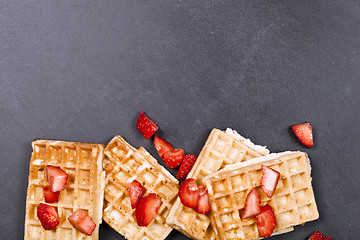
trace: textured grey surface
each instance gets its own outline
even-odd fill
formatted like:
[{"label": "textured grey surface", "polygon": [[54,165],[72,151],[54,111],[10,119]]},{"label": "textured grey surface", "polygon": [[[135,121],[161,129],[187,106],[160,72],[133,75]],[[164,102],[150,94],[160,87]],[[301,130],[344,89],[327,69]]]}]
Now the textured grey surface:
[{"label": "textured grey surface", "polygon": [[[106,1],[83,0],[79,1],[2,0],[0,4],[0,130],[1,139],[0,196],[0,237],[8,239],[21,239],[23,235],[26,187],[32,139],[41,138],[107,143],[115,134],[122,134],[133,146],[143,146],[157,157],[156,151],[151,142],[144,139],[135,128],[136,117],[142,109],[158,123],[161,129],[160,134],[175,146],[184,148],[186,152],[198,154],[210,130],[215,127],[222,129],[230,126],[259,144],[267,145],[271,151],[296,150],[308,151],[312,161],[314,190],[320,213],[320,220],[296,228],[293,232],[273,239],[304,239],[317,229],[337,239],[353,239],[359,236],[360,214],[360,160],[359,135],[360,89],[360,2],[355,0],[293,1]],[[307,149],[298,142],[289,129],[289,125],[305,121],[313,123],[315,137],[315,148]],[[100,235],[101,239],[121,239],[120,235],[103,223]],[[186,239],[183,235],[174,231],[167,239]]]}]

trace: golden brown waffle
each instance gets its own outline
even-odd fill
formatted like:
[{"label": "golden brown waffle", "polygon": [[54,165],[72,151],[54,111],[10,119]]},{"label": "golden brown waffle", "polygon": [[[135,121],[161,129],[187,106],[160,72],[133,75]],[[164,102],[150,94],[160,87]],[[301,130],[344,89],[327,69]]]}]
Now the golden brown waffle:
[{"label": "golden brown waffle", "polygon": [[[208,138],[202,150],[199,155],[197,160],[187,178],[195,178],[198,184],[203,184],[202,179],[207,176],[223,168],[227,165],[237,162],[241,162],[268,154],[270,152],[264,147],[253,144],[250,140],[246,139],[233,130],[228,129],[224,132],[217,129],[213,129]],[[195,239],[216,239],[216,234],[212,226],[209,214],[205,215],[196,213],[193,209],[184,206],[181,202],[178,197],[172,208],[167,219],[167,223],[189,237]]]},{"label": "golden brown waffle", "polygon": [[[105,174],[102,170],[102,164],[104,153],[104,146],[100,144],[95,144],[71,142],[48,140],[37,140],[32,142],[33,151],[30,162],[29,175],[29,180],[27,192],[26,212],[25,225],[25,240],[54,239],[60,240],[85,239],[98,240],[99,226],[102,220],[102,211],[104,187]],[[45,175],[45,169],[46,165],[50,165],[57,166],[69,174],[66,189],[60,192],[58,201],[50,205],[57,207],[60,220],[60,224],[53,230],[44,230],[37,216],[37,208],[40,203],[45,203],[44,199],[43,186],[49,185]],[[85,211],[92,219],[97,226],[91,236],[85,235],[78,231],[66,219],[79,209]]]},{"label": "golden brown waffle", "polygon": [[[105,148],[105,153],[104,168],[106,172],[106,179],[104,201],[103,219],[113,228],[128,239],[132,240],[145,239],[164,240],[173,229],[165,221],[170,208],[175,200],[179,189],[179,182],[163,167],[143,148],[135,149],[120,136],[115,136]],[[146,189],[144,195],[151,193],[156,193],[162,203],[155,219],[146,227],[138,227],[135,215],[135,209],[131,208],[130,198],[127,193],[127,186],[134,180],[139,181],[143,186]]]},{"label": "golden brown waffle", "polygon": [[[240,218],[243,213],[245,202],[248,192],[256,187],[261,197],[261,205],[268,203],[273,209],[277,222],[275,231],[282,232],[290,227],[317,219],[319,216],[311,183],[311,168],[309,159],[306,153],[300,152],[285,152],[283,153],[272,154],[241,163],[237,163],[228,166],[222,170],[206,177],[204,181],[208,190],[211,206],[211,216],[218,233],[218,238],[227,240],[236,239],[244,240],[259,239],[255,218],[244,219]],[[280,173],[280,178],[275,192],[270,200],[261,189],[261,180],[262,172],[261,165],[265,165],[274,169]]]}]

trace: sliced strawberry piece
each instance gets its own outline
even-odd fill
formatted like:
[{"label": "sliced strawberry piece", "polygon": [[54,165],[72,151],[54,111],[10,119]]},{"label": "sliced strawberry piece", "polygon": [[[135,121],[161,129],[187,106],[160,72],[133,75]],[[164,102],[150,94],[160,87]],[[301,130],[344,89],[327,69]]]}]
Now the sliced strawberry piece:
[{"label": "sliced strawberry piece", "polygon": [[155,134],[153,142],[158,153],[160,157],[166,152],[170,150],[173,150],[173,147],[167,141],[156,135]]},{"label": "sliced strawberry piece", "polygon": [[256,222],[259,234],[259,236],[264,238],[267,237],[271,236],[275,228],[276,224],[276,219],[273,211],[269,204],[267,204],[261,208],[261,213],[256,216],[256,218],[257,222]]},{"label": "sliced strawberry piece", "polygon": [[312,128],[310,124],[308,123],[302,123],[304,124],[292,125],[291,127],[296,136],[302,144],[310,148],[313,147],[313,137]]},{"label": "sliced strawberry piece", "polygon": [[310,240],[322,240],[326,238],[326,236],[320,232],[319,231],[315,231],[311,236],[309,239]]},{"label": "sliced strawberry piece", "polygon": [[157,197],[155,193],[150,193],[150,194],[140,199],[136,207],[135,214],[138,226],[148,226],[150,222],[154,219],[162,203],[160,199]]},{"label": "sliced strawberry piece", "polygon": [[245,208],[243,216],[244,219],[256,216],[258,214],[261,212],[261,207],[260,205],[261,201],[260,199],[260,195],[255,188],[248,193],[245,204]]},{"label": "sliced strawberry piece", "polygon": [[211,210],[209,200],[208,194],[206,189],[205,186],[202,185],[198,187],[199,191],[199,194],[198,203],[196,207],[194,209],[197,213],[204,214],[208,213]]},{"label": "sliced strawberry piece", "polygon": [[154,122],[142,111],[141,111],[136,123],[136,126],[139,132],[148,140],[158,129],[158,127],[155,122]]},{"label": "sliced strawberry piece", "polygon": [[196,162],[197,156],[196,156],[192,154],[186,154],[182,163],[179,169],[176,177],[179,179],[184,179],[186,178],[188,174],[191,170],[195,162]]},{"label": "sliced strawberry piece", "polygon": [[59,225],[59,218],[58,213],[56,208],[52,206],[46,204],[40,203],[38,208],[37,209],[37,216],[40,221],[42,225],[45,230],[51,230],[55,228],[55,227]]},{"label": "sliced strawberry piece", "polygon": [[128,185],[127,190],[130,198],[132,210],[133,209],[135,208],[137,203],[143,194],[143,188],[141,184],[136,180],[134,180]]},{"label": "sliced strawberry piece", "polygon": [[175,168],[179,166],[182,162],[185,156],[185,152],[181,149],[174,149],[168,151],[163,154],[162,158],[165,164],[170,168]]},{"label": "sliced strawberry piece", "polygon": [[180,184],[178,195],[183,205],[192,208],[196,208],[198,204],[199,194],[199,190],[198,186],[196,182],[193,178],[189,178]]},{"label": "sliced strawberry piece", "polygon": [[54,192],[60,191],[64,190],[67,183],[68,175],[66,172],[59,167],[51,166],[52,165],[47,165],[46,168],[47,179],[50,185],[51,191]]},{"label": "sliced strawberry piece", "polygon": [[82,210],[77,210],[77,211],[73,213],[69,218],[68,216],[68,220],[73,226],[73,227],[82,233],[87,235],[90,236],[95,229],[96,228],[96,224],[93,221],[91,217],[87,215],[87,213]]},{"label": "sliced strawberry piece", "polygon": [[59,193],[60,193],[59,191],[55,192],[52,192],[50,187],[48,186],[44,186],[43,189],[45,201],[47,203],[53,203],[57,201],[58,199]]},{"label": "sliced strawberry piece", "polygon": [[262,165],[262,172],[261,183],[261,187],[265,194],[270,198],[272,197],[274,193],[280,177],[280,173],[277,171],[271,168],[264,165]]}]

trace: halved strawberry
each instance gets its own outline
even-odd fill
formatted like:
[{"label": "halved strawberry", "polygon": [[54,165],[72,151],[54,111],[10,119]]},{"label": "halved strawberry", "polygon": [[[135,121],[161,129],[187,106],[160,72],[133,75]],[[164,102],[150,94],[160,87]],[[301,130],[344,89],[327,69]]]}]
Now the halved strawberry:
[{"label": "halved strawberry", "polygon": [[308,123],[304,123],[302,124],[292,125],[291,127],[296,136],[300,141],[301,143],[310,148],[313,147],[313,137],[312,128],[310,124]]},{"label": "halved strawberry", "polygon": [[51,166],[52,165],[47,165],[46,168],[47,179],[50,185],[51,191],[54,192],[60,191],[64,190],[67,183],[68,175],[66,172],[59,167]]},{"label": "halved strawberry", "polygon": [[82,233],[87,235],[90,236],[95,229],[96,228],[96,224],[93,221],[91,217],[87,215],[87,213],[81,210],[77,210],[77,211],[73,213],[69,218],[68,216],[68,220],[73,226],[73,227]]},{"label": "halved strawberry", "polygon": [[165,152],[162,156],[162,158],[165,164],[170,168],[175,168],[179,166],[182,162],[185,156],[185,154],[184,150],[180,149],[175,149]]},{"label": "halved strawberry", "polygon": [[257,222],[256,222],[259,234],[259,236],[264,238],[267,237],[271,236],[275,228],[276,224],[276,219],[273,211],[269,204],[267,204],[261,208],[261,213],[256,216],[256,218]]},{"label": "halved strawberry", "polygon": [[136,123],[136,126],[139,132],[148,140],[158,129],[158,127],[155,122],[154,122],[142,111],[141,111]]},{"label": "halved strawberry", "polygon": [[51,206],[46,204],[40,203],[38,208],[37,209],[37,216],[40,221],[42,225],[45,230],[51,230],[55,228],[55,227],[59,225],[59,218],[57,210],[54,206]]},{"label": "halved strawberry", "polygon": [[261,183],[261,187],[265,194],[270,198],[272,197],[274,193],[280,177],[280,173],[277,171],[271,168],[264,165],[262,165],[262,172]]},{"label": "halved strawberry", "polygon": [[155,135],[154,138],[153,142],[158,153],[160,157],[166,152],[170,150],[173,150],[173,147],[165,140],[157,135]]},{"label": "halved strawberry", "polygon": [[183,205],[188,207],[193,208],[197,207],[198,203],[199,195],[199,189],[195,179],[191,178],[188,178],[180,184],[178,195]]},{"label": "halved strawberry", "polygon": [[199,191],[199,194],[198,203],[196,207],[194,209],[197,213],[204,214],[208,213],[211,210],[209,200],[208,194],[206,189],[205,186],[202,185],[198,187]]},{"label": "halved strawberry", "polygon": [[135,210],[135,214],[138,226],[148,226],[150,222],[154,219],[162,203],[155,193],[150,193],[150,194],[140,199],[137,205]]},{"label": "halved strawberry", "polygon": [[127,190],[130,198],[132,210],[133,209],[135,208],[137,203],[143,194],[143,188],[141,184],[136,180],[134,180],[128,185]]},{"label": "halved strawberry", "polygon": [[244,219],[248,218],[253,217],[260,213],[261,211],[260,202],[261,204],[260,195],[255,188],[248,193],[245,204],[245,208],[243,216]]},{"label": "halved strawberry", "polygon": [[176,177],[179,179],[184,179],[186,178],[188,174],[191,170],[195,162],[196,162],[197,156],[196,156],[192,154],[186,154],[182,163],[181,164]]},{"label": "halved strawberry", "polygon": [[309,239],[310,240],[322,240],[326,238],[326,236],[320,232],[319,231],[315,231],[311,236]]},{"label": "halved strawberry", "polygon": [[45,201],[47,203],[53,203],[57,201],[58,199],[59,193],[60,193],[59,191],[55,192],[52,192],[49,186],[44,186],[43,189]]}]

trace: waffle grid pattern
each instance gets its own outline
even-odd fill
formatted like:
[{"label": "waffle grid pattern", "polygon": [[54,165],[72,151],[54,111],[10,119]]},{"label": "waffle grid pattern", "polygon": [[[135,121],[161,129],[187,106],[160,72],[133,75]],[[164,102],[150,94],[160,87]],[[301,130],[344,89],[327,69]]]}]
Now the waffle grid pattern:
[{"label": "waffle grid pattern", "polygon": [[[263,148],[261,152],[257,151],[248,145],[246,143],[246,139],[235,138],[234,136],[217,129],[213,129],[208,138],[195,164],[187,178],[193,178],[197,180],[197,183],[201,185],[203,178],[223,168],[227,165],[237,162],[242,162],[247,160],[265,155],[269,153],[267,149]],[[186,207],[177,199],[166,221],[173,227],[189,237],[195,239],[216,239],[216,233],[213,228],[209,214],[205,215],[196,213],[193,209]]]},{"label": "waffle grid pattern", "polygon": [[[99,226],[102,218],[102,206],[104,177],[102,170],[103,151],[104,146],[100,144],[93,144],[46,140],[37,140],[32,143],[33,151],[30,162],[29,179],[27,194],[27,198],[25,224],[25,240],[37,239],[55,239],[59,240],[74,239],[80,239],[93,240],[98,239]],[[60,192],[58,201],[50,205],[57,207],[60,220],[60,224],[53,230],[44,230],[37,216],[37,208],[40,203],[45,203],[43,190],[43,186],[49,185],[45,172],[46,165],[51,165],[59,167],[69,174],[66,189]],[[78,231],[66,219],[79,209],[85,211],[93,220],[97,226],[91,236],[87,236]]]},{"label": "waffle grid pattern", "polygon": [[[243,213],[246,198],[248,193],[255,187],[261,196],[261,205],[268,203],[272,207],[276,217],[277,223],[275,231],[281,231],[293,226],[317,219],[318,213],[311,183],[309,159],[305,153],[297,152],[290,152],[286,154],[269,160],[264,157],[265,161],[256,161],[257,159],[247,162],[251,165],[241,167],[243,164],[235,164],[226,168],[222,171],[214,174],[204,180],[208,190],[212,209],[211,215],[218,232],[220,239],[259,239],[255,218],[243,219],[241,217]],[[280,172],[280,179],[273,197],[270,200],[261,189],[261,176],[262,174],[261,165],[266,165]],[[278,156],[275,153],[270,155]],[[250,164],[250,162],[255,162],[254,164]]]},{"label": "waffle grid pattern", "polygon": [[[116,136],[105,148],[105,153],[104,168],[107,174],[105,188],[104,211],[103,216],[105,221],[113,228],[128,239],[132,240],[145,239],[161,240],[166,238],[173,229],[165,221],[171,207],[177,196],[179,184],[177,180],[150,155],[145,149],[141,147],[137,150],[130,145],[120,136]],[[127,193],[127,185],[134,180],[139,181],[143,186],[145,190],[144,195],[155,192],[162,202],[156,218],[146,227],[138,227],[135,216],[135,209],[131,209],[130,199]]]}]

